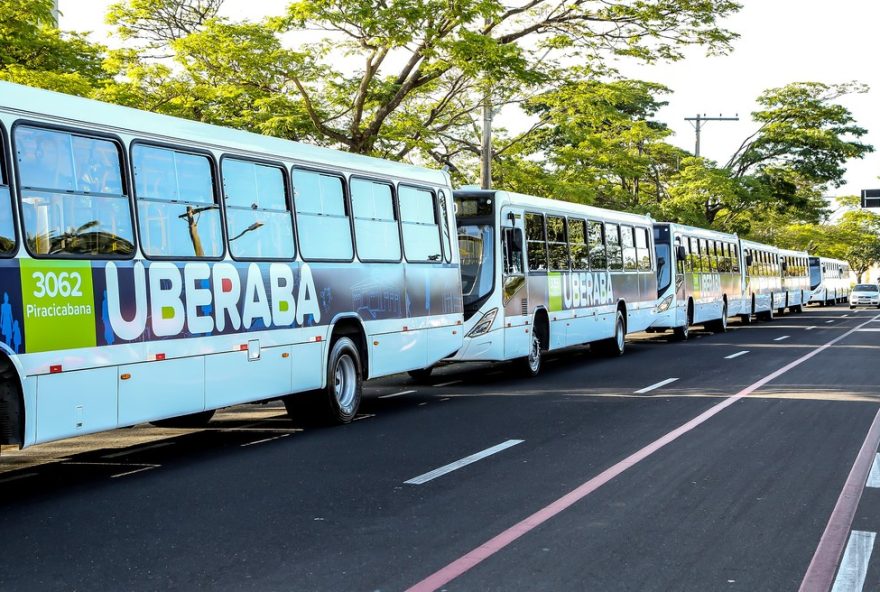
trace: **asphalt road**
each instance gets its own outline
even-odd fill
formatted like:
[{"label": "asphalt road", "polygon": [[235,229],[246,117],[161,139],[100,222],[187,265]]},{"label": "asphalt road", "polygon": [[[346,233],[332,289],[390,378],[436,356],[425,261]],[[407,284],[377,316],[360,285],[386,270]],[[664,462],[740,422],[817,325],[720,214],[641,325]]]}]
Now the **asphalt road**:
[{"label": "asphalt road", "polygon": [[[278,404],[229,408],[203,430],[171,430],[142,426],[18,451],[4,450],[0,459],[0,590],[273,590],[384,591],[406,590],[753,591],[876,589],[880,581],[880,555],[873,557],[874,534],[880,531],[880,466],[873,468],[879,440],[880,317],[877,310],[816,308],[749,326],[734,324],[726,335],[697,331],[683,344],[666,334],[632,336],[623,358],[602,358],[583,347],[550,356],[539,378],[521,380],[510,365],[472,364],[442,368],[422,386],[401,375],[368,383],[360,417],[350,425],[327,429],[303,428],[287,420]],[[430,472],[457,462],[442,475]]]}]

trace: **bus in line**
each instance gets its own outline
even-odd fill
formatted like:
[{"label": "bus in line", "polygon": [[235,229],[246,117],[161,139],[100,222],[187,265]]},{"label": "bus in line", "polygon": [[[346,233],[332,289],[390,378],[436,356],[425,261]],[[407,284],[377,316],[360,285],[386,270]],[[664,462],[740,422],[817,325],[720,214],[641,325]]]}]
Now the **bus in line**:
[{"label": "bus in line", "polygon": [[845,261],[837,259],[821,257],[809,257],[809,272],[811,295],[808,302],[817,303],[821,306],[828,306],[848,300],[853,283],[850,265]]},{"label": "bus in line", "polygon": [[647,331],[653,332],[671,329],[678,339],[687,340],[691,325],[701,324],[708,330],[725,333],[729,317],[750,312],[743,304],[743,278],[739,242],[737,235],[672,223],[655,223],[653,229],[657,265],[658,299],[655,318]]},{"label": "bus in line", "polygon": [[370,158],[0,82],[0,443],[23,446],[145,422],[204,423],[220,407],[283,397],[291,414],[307,399],[312,412],[328,423],[348,423],[358,411],[363,379],[428,367],[462,347],[463,306],[450,179],[444,172]]},{"label": "bus in line", "polygon": [[778,249],[778,255],[780,259],[780,270],[782,277],[782,282],[785,293],[785,299],[780,301],[777,311],[781,316],[787,307],[792,312],[799,313],[803,312],[803,308],[809,300],[811,296],[809,269],[809,255],[804,251]]},{"label": "bus in line", "polygon": [[624,353],[626,334],[643,331],[652,323],[657,296],[656,267],[653,244],[652,221],[649,217],[504,191],[459,190],[454,193],[461,264],[465,335],[463,347],[448,360],[453,362],[516,360],[528,377],[539,374],[544,352],[587,343],[611,356]]},{"label": "bus in line", "polygon": [[777,248],[766,244],[740,239],[740,248],[742,255],[741,263],[744,270],[744,289],[745,307],[740,316],[742,324],[749,324],[753,316],[760,320],[772,320],[781,304],[785,302],[787,293],[783,287],[780,261]]}]

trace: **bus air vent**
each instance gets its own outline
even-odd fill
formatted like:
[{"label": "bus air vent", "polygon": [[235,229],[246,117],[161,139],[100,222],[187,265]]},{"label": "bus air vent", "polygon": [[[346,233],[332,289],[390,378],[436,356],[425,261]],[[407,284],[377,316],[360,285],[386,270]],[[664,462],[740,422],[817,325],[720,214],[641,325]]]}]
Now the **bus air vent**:
[{"label": "bus air vent", "polygon": [[528,313],[528,300],[525,298],[521,299],[522,315],[527,317]]}]

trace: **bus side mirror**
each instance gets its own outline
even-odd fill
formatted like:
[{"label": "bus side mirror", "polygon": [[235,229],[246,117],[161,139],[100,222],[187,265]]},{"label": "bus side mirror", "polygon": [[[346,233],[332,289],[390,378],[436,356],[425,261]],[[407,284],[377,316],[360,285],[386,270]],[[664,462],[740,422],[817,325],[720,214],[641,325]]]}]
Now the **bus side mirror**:
[{"label": "bus side mirror", "polygon": [[522,233],[515,229],[513,232],[513,237],[512,241],[513,245],[517,251],[523,251],[523,240]]},{"label": "bus side mirror", "polygon": [[679,244],[676,248],[676,257],[678,261],[685,261],[687,257],[687,254],[684,246]]},{"label": "bus side mirror", "polygon": [[786,261],[782,261],[781,268],[783,272],[786,272],[788,268],[788,265]]},{"label": "bus side mirror", "polygon": [[749,267],[753,265],[753,256],[750,254],[749,253],[746,257],[745,262],[746,262],[746,266],[750,266]]}]

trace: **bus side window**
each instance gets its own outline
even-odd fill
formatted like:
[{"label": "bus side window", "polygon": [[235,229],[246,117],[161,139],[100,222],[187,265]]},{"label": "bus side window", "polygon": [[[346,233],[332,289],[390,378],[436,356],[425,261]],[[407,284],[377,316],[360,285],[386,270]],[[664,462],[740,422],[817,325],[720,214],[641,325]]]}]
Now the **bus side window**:
[{"label": "bus side window", "polygon": [[141,144],[136,144],[132,150],[133,164],[142,248],[146,257],[207,258],[220,258],[224,251],[219,208],[214,197],[212,164],[208,156]]},{"label": "bus side window", "polygon": [[568,220],[569,240],[569,245],[572,269],[579,270],[585,270],[589,269],[589,249],[587,245],[587,236],[586,223],[583,219],[571,218]]},{"label": "bus side window", "polygon": [[736,244],[730,245],[731,253],[731,271],[737,273],[741,272],[740,271],[738,248]]},{"label": "bus side window", "polygon": [[526,253],[529,271],[541,271],[547,269],[547,255],[546,238],[544,224],[544,218],[542,214],[526,213],[525,217],[526,229]]},{"label": "bus side window", "polygon": [[[4,157],[4,151],[0,148],[0,257],[11,256],[14,254],[16,243],[16,235],[10,190],[8,184],[7,164]],[[0,128],[0,146],[5,146],[5,138]]]},{"label": "bus side window", "polygon": [[521,230],[517,228],[504,228],[502,236],[502,246],[504,258],[504,275],[524,275],[523,254],[523,243]]},{"label": "bus side window", "polygon": [[242,259],[293,259],[295,252],[292,222],[284,179],[284,169],[280,167],[225,157],[222,162],[221,171],[226,209],[227,232],[232,257]]},{"label": "bus side window", "polygon": [[604,230],[602,222],[588,221],[588,242],[590,265],[591,270],[606,270],[608,267]]},{"label": "bus side window", "polygon": [[433,191],[404,185],[399,185],[398,196],[403,237],[404,252],[407,260],[413,262],[442,262],[442,250],[440,238],[440,225],[437,219],[436,197]]},{"label": "bus side window", "polygon": [[353,178],[349,181],[358,255],[361,260],[374,261],[397,262],[401,257],[400,233],[394,207],[392,188],[390,184],[365,179]]},{"label": "bus side window", "polygon": [[569,260],[567,228],[566,219],[559,216],[546,216],[546,221],[550,269],[557,270],[569,270],[570,266]]},{"label": "bus side window", "polygon": [[679,247],[683,247],[681,240],[679,236],[675,236],[673,250],[673,252],[671,256],[675,258],[677,272],[681,274],[685,272],[685,262],[678,258]]},{"label": "bus side window", "polygon": [[129,258],[134,252],[134,233],[129,199],[122,182],[122,153],[120,144],[112,140],[64,131],[44,129],[22,125],[17,127],[14,133],[21,185],[19,189],[27,247],[33,256],[69,255],[73,256]]},{"label": "bus side window", "polygon": [[343,179],[336,175],[295,168],[293,172],[294,202],[297,232],[302,257],[306,259],[321,260],[351,260],[353,256],[353,247],[350,223],[345,201]]},{"label": "bus side window", "polygon": [[633,227],[631,226],[620,226],[623,261],[624,270],[630,271],[634,271],[638,269]]},{"label": "bus side window", "polygon": [[448,200],[445,190],[440,190],[439,195],[439,204],[443,241],[444,257],[446,262],[451,262],[452,256],[450,237]]},{"label": "bus side window", "polygon": [[[649,249],[648,230],[643,227],[636,227],[635,230],[636,254],[638,269],[641,271],[650,271],[652,262],[651,255],[651,250]],[[672,253],[671,256],[674,257],[676,253]]]},{"label": "bus side window", "polygon": [[698,239],[691,237],[687,237],[690,244],[690,250],[689,248],[691,268],[693,272],[699,272],[702,270]]},{"label": "bus side window", "polygon": [[619,226],[616,224],[605,223],[605,232],[608,255],[608,268],[611,270],[623,270],[623,259],[620,238]]}]

